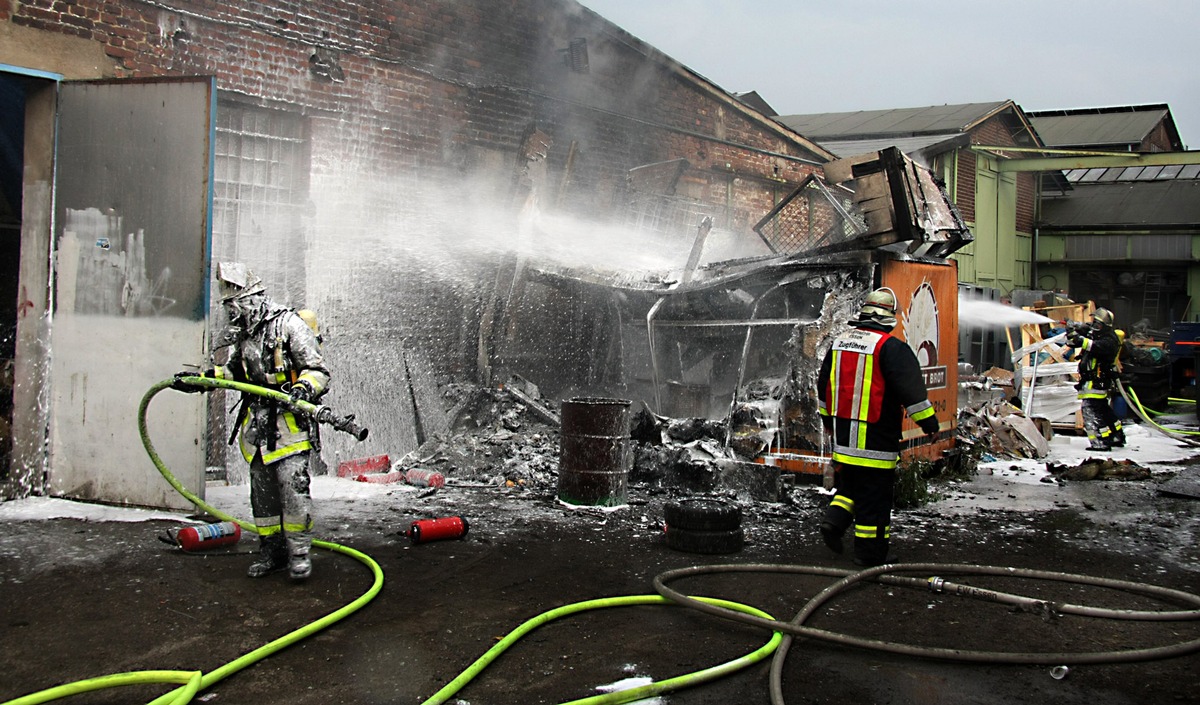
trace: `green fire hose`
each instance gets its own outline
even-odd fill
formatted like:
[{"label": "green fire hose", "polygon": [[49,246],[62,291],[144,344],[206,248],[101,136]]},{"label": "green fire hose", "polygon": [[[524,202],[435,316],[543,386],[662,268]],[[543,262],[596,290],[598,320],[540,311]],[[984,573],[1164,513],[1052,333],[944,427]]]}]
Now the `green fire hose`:
[{"label": "green fire hose", "polygon": [[[152,701],[148,705],[187,705],[197,693],[279,651],[341,620],[365,606],[381,591],[383,583],[383,570],[370,556],[350,548],[329,542],[314,540],[313,546],[348,555],[367,565],[374,577],[373,584],[363,595],[345,606],[248,653],[210,672],[151,670],[114,674],[73,682],[23,696],[0,705],[35,705],[82,693],[121,686],[155,684],[183,684]],[[354,423],[354,415],[338,417],[327,407],[292,400],[281,392],[233,381],[195,376],[165,380],[152,386],[142,399],[139,408],[139,433],[150,459],[170,485],[198,508],[223,521],[235,522],[245,530],[257,533],[257,526],[216,509],[183,486],[164,464],[149,437],[146,415],[150,400],[161,391],[180,382],[198,387],[230,389],[271,398],[290,405],[293,409],[363,440],[368,431]],[[492,661],[527,633],[549,621],[587,610],[635,605],[670,604],[659,595],[636,595],[579,602],[548,611],[522,624],[427,701],[426,705],[442,703],[470,682]],[[569,705],[613,705],[693,686],[719,678],[759,662],[774,652],[783,637],[776,631],[767,643],[747,655],[709,668],[631,689],[573,701]],[[697,597],[699,601],[766,620],[774,620],[770,615],[750,606],[713,598]]]},{"label": "green fire hose", "polygon": [[[370,556],[350,548],[326,541],[314,540],[312,546],[348,555],[365,564],[373,574],[373,584],[364,594],[347,605],[248,653],[206,674],[196,671],[173,671],[151,670],[108,675],[67,684],[34,693],[9,701],[2,705],[34,705],[85,692],[121,686],[167,683],[184,685],[152,701],[149,705],[184,705],[190,702],[196,693],[300,640],[336,623],[365,606],[381,591],[384,578],[382,569]],[[152,386],[142,398],[138,411],[139,432],[144,446],[152,462],[170,485],[198,508],[224,521],[234,522],[246,530],[257,534],[257,526],[218,510],[184,487],[174,476],[160,458],[149,437],[146,418],[149,402],[156,394],[180,381],[198,387],[231,389],[266,397],[290,404],[296,410],[363,440],[368,431],[355,424],[353,415],[339,418],[327,407],[304,402],[292,402],[288,395],[265,388],[229,380],[216,379],[196,376],[165,380]]]},{"label": "green fire hose", "polygon": [[[635,688],[574,700],[565,705],[615,705],[713,681],[776,654],[771,673],[771,702],[783,703],[780,679],[783,660],[794,637],[799,636],[904,655],[962,661],[1010,663],[1123,663],[1189,655],[1200,651],[1200,638],[1152,648],[1078,653],[1018,653],[926,648],[852,637],[807,626],[804,622],[820,605],[864,579],[908,587],[918,587],[1005,604],[1019,609],[1106,618],[1152,621],[1179,621],[1200,619],[1200,596],[1155,586],[1066,574],[981,566],[934,564],[897,564],[857,572],[811,566],[775,565],[736,565],[696,566],[666,572],[653,579],[657,595],[635,595],[578,602],[545,612],[521,624],[422,705],[441,705],[464,687],[501,654],[529,632],[550,621],[584,611],[601,608],[674,603],[772,631],[770,641],[745,656],[709,668]],[[114,674],[67,684],[8,701],[2,705],[33,705],[89,691],[134,684],[169,683],[180,686],[152,701],[150,705],[187,705],[198,692],[361,609],[381,591],[384,572],[370,556],[337,544],[315,540],[312,545],[348,555],[369,566],[375,580],[366,593],[347,605],[205,674],[199,671],[143,671]],[[715,598],[688,596],[666,586],[681,577],[724,572],[805,573],[842,578],[810,600],[792,622],[782,622],[753,607]],[[1187,604],[1193,609],[1169,610],[1116,610],[1046,602],[1037,599],[958,585],[936,577],[920,578],[899,577],[893,572],[934,572],[1010,576],[1104,586]],[[290,400],[284,393],[227,380],[185,376],[180,382],[200,387],[231,389],[277,399],[321,422],[365,439],[366,431],[354,424],[352,416],[338,418],[326,407]],[[256,527],[215,509],[182,486],[162,462],[147,434],[146,413],[150,398],[178,381],[171,379],[154,385],[143,398],[139,410],[139,429],[146,451],[167,482],[197,507],[222,520],[234,522],[256,534]]]}]

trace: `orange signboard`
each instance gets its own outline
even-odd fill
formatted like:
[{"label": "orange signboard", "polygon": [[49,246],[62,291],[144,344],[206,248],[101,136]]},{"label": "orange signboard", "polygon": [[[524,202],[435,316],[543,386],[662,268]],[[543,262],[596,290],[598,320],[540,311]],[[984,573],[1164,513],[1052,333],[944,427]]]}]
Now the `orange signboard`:
[{"label": "orange signboard", "polygon": [[[909,344],[920,363],[929,397],[940,423],[940,431],[934,436],[925,435],[910,419],[903,422],[902,458],[935,461],[955,445],[958,379],[958,296],[957,263],[950,259],[943,263],[887,259],[878,267],[876,286],[891,287],[897,299],[897,326],[891,333]],[[801,474],[820,475],[828,465],[829,457],[820,451],[806,451],[780,446],[755,458],[756,462]]]},{"label": "orange signboard", "polygon": [[898,324],[892,333],[907,342],[916,355],[923,371],[929,396],[941,425],[941,430],[935,437],[925,436],[911,420],[906,419],[903,426],[904,456],[934,460],[940,458],[943,452],[954,446],[957,410],[958,314],[957,262],[948,259],[944,264],[894,260],[882,263],[880,285],[892,288],[896,296],[898,309]]}]

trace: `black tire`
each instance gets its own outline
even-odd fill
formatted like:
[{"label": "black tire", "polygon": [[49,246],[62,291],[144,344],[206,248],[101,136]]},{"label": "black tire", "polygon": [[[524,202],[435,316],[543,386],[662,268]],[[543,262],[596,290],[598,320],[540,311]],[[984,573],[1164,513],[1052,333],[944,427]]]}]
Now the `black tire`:
[{"label": "black tire", "polygon": [[744,546],[744,536],[740,527],[732,530],[712,531],[702,531],[682,529],[668,525],[666,531],[667,543],[670,548],[683,552],[703,554],[725,554],[737,552]]},{"label": "black tire", "polygon": [[664,510],[665,522],[667,526],[691,531],[728,531],[740,528],[742,516],[741,509],[738,505],[711,498],[687,498],[665,505]]}]

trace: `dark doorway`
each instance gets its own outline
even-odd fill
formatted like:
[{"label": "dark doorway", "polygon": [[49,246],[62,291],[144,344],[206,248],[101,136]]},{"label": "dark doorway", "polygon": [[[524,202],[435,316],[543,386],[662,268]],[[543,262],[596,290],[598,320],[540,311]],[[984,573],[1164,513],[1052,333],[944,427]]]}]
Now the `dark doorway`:
[{"label": "dark doorway", "polygon": [[1076,268],[1071,272],[1069,294],[1077,302],[1094,301],[1097,306],[1107,308],[1115,314],[1117,327],[1130,332],[1167,334],[1174,323],[1186,320],[1194,314],[1187,292],[1187,274],[1185,269],[1156,267],[1119,267],[1105,268]]},{"label": "dark doorway", "polygon": [[18,298],[25,131],[25,82],[20,76],[0,72],[0,481],[8,478],[11,463],[14,368]]}]

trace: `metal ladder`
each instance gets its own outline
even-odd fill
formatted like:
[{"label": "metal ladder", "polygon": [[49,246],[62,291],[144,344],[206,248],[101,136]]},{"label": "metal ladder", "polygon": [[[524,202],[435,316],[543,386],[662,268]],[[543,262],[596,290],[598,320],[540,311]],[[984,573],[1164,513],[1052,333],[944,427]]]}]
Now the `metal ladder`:
[{"label": "metal ladder", "polygon": [[1160,299],[1164,282],[1162,273],[1155,273],[1147,272],[1145,278],[1145,286],[1143,298],[1142,317],[1150,320],[1152,326],[1158,318]]}]

